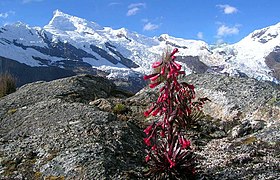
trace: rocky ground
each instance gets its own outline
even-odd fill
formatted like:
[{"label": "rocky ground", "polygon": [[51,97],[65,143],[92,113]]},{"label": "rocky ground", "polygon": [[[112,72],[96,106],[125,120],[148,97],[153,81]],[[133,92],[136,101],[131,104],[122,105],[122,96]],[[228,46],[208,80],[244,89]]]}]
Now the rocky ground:
[{"label": "rocky ground", "polygon": [[[20,88],[14,93],[0,99],[0,179],[148,179],[143,176],[146,169],[144,161],[143,129],[148,123],[149,119],[144,119],[143,112],[147,107],[157,96],[157,91],[145,88],[133,96],[120,90],[116,85],[109,81],[99,77],[83,75],[47,82],[38,82],[26,85]],[[195,84],[198,96],[206,96],[212,100],[204,106],[205,114],[199,113],[193,116],[194,122],[189,132],[197,157],[197,179],[280,179],[280,94],[278,90],[267,83],[263,83],[250,79],[243,79],[217,75],[203,74],[187,76],[183,79]]]}]

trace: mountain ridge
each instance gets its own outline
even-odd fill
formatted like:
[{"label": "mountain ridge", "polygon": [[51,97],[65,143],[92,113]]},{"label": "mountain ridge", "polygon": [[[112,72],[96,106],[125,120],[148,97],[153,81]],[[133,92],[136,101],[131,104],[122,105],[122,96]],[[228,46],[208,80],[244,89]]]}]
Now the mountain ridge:
[{"label": "mountain ridge", "polygon": [[[212,46],[201,40],[191,40],[173,37],[167,34],[163,34],[158,37],[148,37],[126,29],[122,28],[116,30],[109,27],[103,27],[94,22],[88,21],[84,19],[66,14],[56,9],[52,18],[49,23],[43,27],[30,27],[26,24],[20,23],[5,26],[0,29],[0,56],[18,61],[26,64],[30,66],[45,66],[49,67],[54,66],[70,70],[74,70],[92,67],[107,73],[108,78],[117,78],[129,76],[137,76],[150,73],[151,69],[150,64],[160,58],[162,52],[168,48],[179,48],[178,56],[182,59],[181,63],[184,69],[188,74],[192,72],[208,72],[223,73],[235,76],[241,76],[245,75],[251,77],[261,80],[266,80],[278,83],[280,79],[280,63],[278,57],[279,51],[274,50],[280,47],[280,35],[280,23],[252,32],[236,44]],[[186,65],[187,60],[193,62]],[[273,55],[269,56],[270,53],[274,53]],[[204,64],[203,66],[197,64]]]}]

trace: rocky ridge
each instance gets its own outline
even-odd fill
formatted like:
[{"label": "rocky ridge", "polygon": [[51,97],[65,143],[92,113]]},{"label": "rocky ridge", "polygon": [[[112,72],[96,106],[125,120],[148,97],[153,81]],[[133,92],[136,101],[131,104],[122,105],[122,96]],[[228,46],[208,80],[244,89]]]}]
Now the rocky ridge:
[{"label": "rocky ridge", "polygon": [[[142,115],[148,104],[157,97],[157,90],[145,88],[130,98],[111,82],[102,78],[88,75],[81,75],[48,82],[38,82],[26,85],[20,88],[14,93],[0,99],[0,179],[49,179],[53,178],[70,179],[148,179],[143,176],[146,168],[143,161],[145,147],[142,142],[143,135],[142,131],[148,122]],[[205,114],[199,113],[193,116],[194,122],[188,131],[197,155],[197,179],[275,179],[280,178],[280,120],[280,91],[267,83],[245,78],[234,78],[220,75],[206,74],[197,75],[193,74],[182,79],[194,84],[198,96],[206,96],[212,100],[204,106]]]}]

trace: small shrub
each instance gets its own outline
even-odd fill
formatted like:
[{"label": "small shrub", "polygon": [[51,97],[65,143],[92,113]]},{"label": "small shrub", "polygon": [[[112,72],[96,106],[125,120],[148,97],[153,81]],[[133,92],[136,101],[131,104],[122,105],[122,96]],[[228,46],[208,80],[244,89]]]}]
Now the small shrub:
[{"label": "small shrub", "polygon": [[178,52],[178,49],[174,49],[171,53],[168,52],[164,54],[162,60],[154,63],[153,62],[154,74],[144,76],[144,80],[150,80],[149,88],[154,88],[163,82],[165,84],[159,89],[160,93],[158,98],[144,114],[146,117],[151,115],[154,116],[158,116],[162,117],[153,122],[153,123],[144,130],[147,136],[144,141],[148,148],[146,151],[147,155],[145,159],[149,166],[149,170],[146,174],[155,179],[194,179],[195,168],[193,150],[191,143],[187,135],[186,130],[192,122],[192,117],[200,117],[196,110],[200,110],[205,102],[209,100],[208,98],[200,98],[194,102],[195,96],[194,86],[185,82],[177,82],[177,76],[186,74],[181,69],[181,65],[175,62],[175,58],[174,54]]},{"label": "small shrub", "polygon": [[123,104],[119,103],[115,105],[113,109],[113,113],[118,114],[124,114],[128,111],[126,106]]},{"label": "small shrub", "polygon": [[0,98],[11,93],[15,92],[16,90],[16,81],[14,77],[10,74],[9,73],[5,73],[1,75],[0,76]]}]

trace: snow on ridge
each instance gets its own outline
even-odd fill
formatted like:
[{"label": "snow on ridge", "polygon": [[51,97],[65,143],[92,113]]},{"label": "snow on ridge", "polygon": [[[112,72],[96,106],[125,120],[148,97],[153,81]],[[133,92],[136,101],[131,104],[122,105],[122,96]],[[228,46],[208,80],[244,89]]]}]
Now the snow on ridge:
[{"label": "snow on ridge", "polygon": [[231,65],[236,69],[240,70],[247,74],[248,76],[253,77],[259,79],[267,80],[276,82],[276,80],[270,75],[271,71],[265,62],[265,58],[269,53],[273,51],[275,47],[280,45],[280,23],[254,31],[240,41],[227,47],[231,48],[236,54],[230,58]]},{"label": "snow on ridge", "polygon": [[[163,34],[158,37],[148,37],[129,30],[124,28],[117,29],[113,29],[109,27],[102,27],[96,23],[88,21],[84,19],[66,14],[58,10],[56,10],[48,25],[42,28],[36,27],[30,27],[23,23],[7,26],[8,31],[0,33],[0,37],[3,36],[9,40],[17,39],[16,41],[25,45],[33,45],[43,47],[47,46],[43,40],[42,35],[46,35],[52,43],[64,42],[95,56],[99,59],[83,58],[83,61],[88,63],[97,68],[110,71],[113,76],[119,76],[120,72],[126,75],[130,75],[134,72],[146,74],[151,71],[151,63],[160,59],[163,51],[168,47],[179,49],[178,56],[198,56],[202,62],[209,66],[225,66],[224,72],[232,74],[236,74],[238,70],[245,73],[249,76],[271,80],[270,69],[265,65],[264,57],[274,49],[276,45],[280,46],[280,23],[269,27],[254,31],[239,42],[231,45],[225,45],[221,47],[214,47],[201,40],[191,40],[173,37],[167,34]],[[55,57],[47,56],[32,49],[23,50],[19,47],[12,46],[4,43],[6,48],[0,42],[0,55],[7,57],[11,57],[32,66],[40,66],[39,62],[31,59],[33,55],[54,61],[59,60]],[[120,59],[112,50],[131,60],[141,67],[130,69],[121,69],[126,67],[120,63],[114,64],[103,58],[89,47],[92,45],[99,47],[115,58]],[[17,58],[12,56],[17,53]],[[119,74],[116,68],[119,68]],[[112,68],[111,72],[108,68]]]}]

